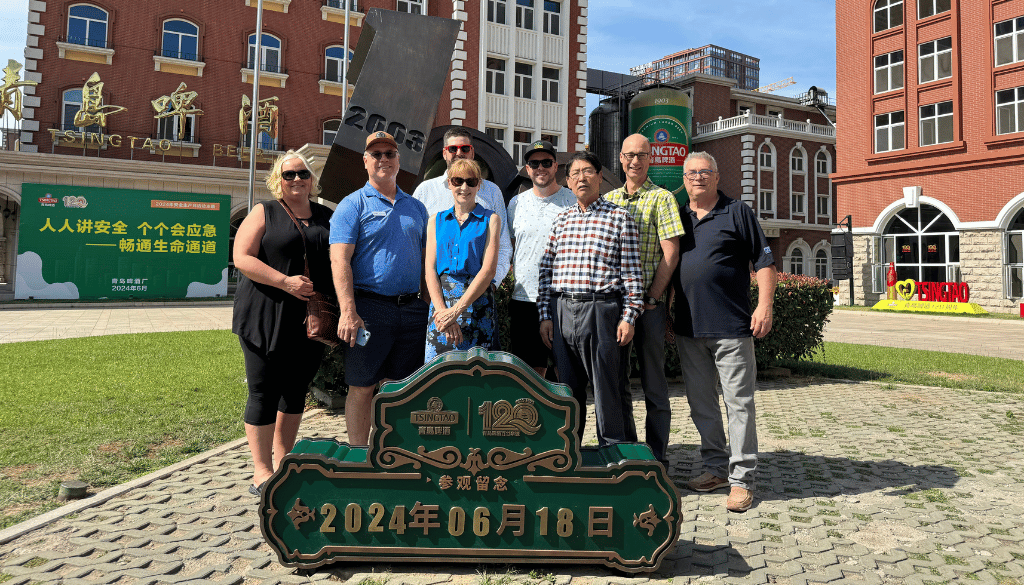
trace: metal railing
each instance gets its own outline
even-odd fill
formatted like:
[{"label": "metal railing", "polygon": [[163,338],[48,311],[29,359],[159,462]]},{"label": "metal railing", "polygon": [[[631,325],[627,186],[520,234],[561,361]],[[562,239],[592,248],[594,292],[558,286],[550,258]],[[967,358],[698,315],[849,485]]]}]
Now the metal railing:
[{"label": "metal railing", "polygon": [[188,53],[166,49],[154,49],[154,55],[164,57],[197,62],[203,62],[203,57],[195,53]]},{"label": "metal railing", "polygon": [[[265,63],[261,63],[261,71],[273,73],[287,74],[287,69],[282,67],[278,65],[273,65]],[[245,66],[248,69],[252,70],[254,67],[254,60],[248,60]]]},{"label": "metal railing", "polygon": [[61,36],[56,39],[60,42],[98,48],[113,49],[113,46],[107,43],[106,39],[100,39],[85,37],[65,37]]},{"label": "metal railing", "polygon": [[[322,5],[328,7],[338,9],[345,9],[345,0],[322,0]],[[359,12],[359,8],[357,0],[350,0],[349,5],[349,9],[353,12]]]},{"label": "metal railing", "polygon": [[720,132],[736,128],[747,127],[774,128],[804,133],[827,138],[835,138],[835,127],[816,124],[807,121],[803,122],[783,119],[779,117],[750,114],[749,112],[742,115],[728,118],[720,118],[719,120],[703,124],[697,124],[696,136]]}]

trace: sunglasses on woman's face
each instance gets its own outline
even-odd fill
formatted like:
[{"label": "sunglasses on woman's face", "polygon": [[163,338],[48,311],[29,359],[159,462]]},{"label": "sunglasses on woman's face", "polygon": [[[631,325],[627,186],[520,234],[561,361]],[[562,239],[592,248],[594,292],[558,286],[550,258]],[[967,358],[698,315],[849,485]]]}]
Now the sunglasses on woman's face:
[{"label": "sunglasses on woman's face", "polygon": [[311,178],[311,172],[308,170],[302,169],[304,170],[295,171],[291,170],[283,171],[281,174],[282,179],[286,181],[293,181],[297,178],[303,180],[307,180]]},{"label": "sunglasses on woman's face", "polygon": [[452,186],[457,187],[461,187],[464,183],[471,188],[476,188],[480,183],[481,179],[476,178],[451,177],[449,180]]}]

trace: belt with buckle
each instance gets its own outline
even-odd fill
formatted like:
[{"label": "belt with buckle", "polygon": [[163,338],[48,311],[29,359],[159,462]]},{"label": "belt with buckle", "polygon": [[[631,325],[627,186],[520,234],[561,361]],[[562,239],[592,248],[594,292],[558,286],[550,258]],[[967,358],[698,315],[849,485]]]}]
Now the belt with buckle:
[{"label": "belt with buckle", "polygon": [[587,301],[596,301],[619,300],[623,297],[620,293],[577,293],[563,292],[560,296],[565,299],[578,302]]},{"label": "belt with buckle", "polygon": [[384,295],[377,293],[360,289],[355,289],[354,293],[356,296],[383,301],[395,304],[399,306],[409,303],[419,298],[419,292],[408,293],[392,296]]}]

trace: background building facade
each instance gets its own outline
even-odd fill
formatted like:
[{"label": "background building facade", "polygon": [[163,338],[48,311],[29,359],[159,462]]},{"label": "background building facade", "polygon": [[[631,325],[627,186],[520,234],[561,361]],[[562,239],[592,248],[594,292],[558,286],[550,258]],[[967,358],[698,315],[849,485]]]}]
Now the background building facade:
[{"label": "background building facade", "polygon": [[759,88],[760,59],[715,45],[707,45],[689,49],[672,54],[652,62],[630,68],[630,74],[644,78],[647,83],[667,82],[691,73],[701,73],[713,76],[735,79],[740,89],[753,90]]},{"label": "background building facade", "polygon": [[991,311],[1015,312],[1024,295],[1024,61],[1024,0],[840,0],[837,4],[838,99],[844,104],[837,145],[837,196],[840,215],[852,214],[855,235],[854,302],[872,304],[885,297],[885,269],[893,261],[900,280],[969,283],[971,299]]}]

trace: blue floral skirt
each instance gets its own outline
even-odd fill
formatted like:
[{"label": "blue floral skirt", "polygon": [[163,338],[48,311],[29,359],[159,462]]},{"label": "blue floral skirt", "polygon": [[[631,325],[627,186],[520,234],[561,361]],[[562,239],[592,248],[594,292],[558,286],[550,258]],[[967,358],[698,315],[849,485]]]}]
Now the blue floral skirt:
[{"label": "blue floral skirt", "polygon": [[[489,350],[497,350],[497,325],[495,319],[495,306],[492,293],[489,289],[456,319],[462,330],[463,342],[457,346],[452,345],[445,334],[437,330],[433,319],[435,311],[432,302],[429,310],[425,349],[425,363],[445,352],[455,350],[465,350],[475,346],[481,346]],[[465,293],[472,279],[461,280],[446,273],[439,275],[443,296],[447,307],[452,307]]]}]

